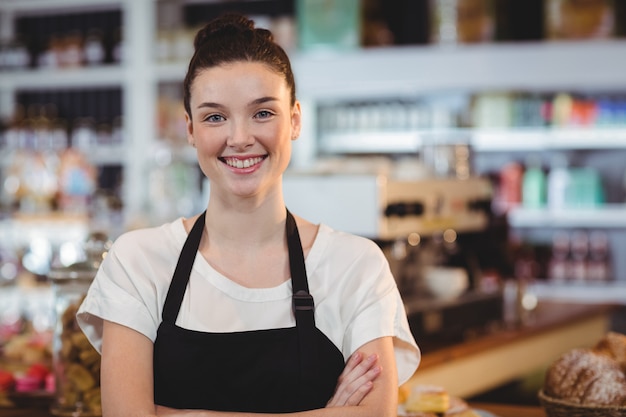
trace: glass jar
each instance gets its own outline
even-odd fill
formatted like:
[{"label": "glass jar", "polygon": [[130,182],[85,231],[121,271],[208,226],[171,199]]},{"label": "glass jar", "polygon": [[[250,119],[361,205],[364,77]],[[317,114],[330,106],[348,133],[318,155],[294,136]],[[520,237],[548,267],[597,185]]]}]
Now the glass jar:
[{"label": "glass jar", "polygon": [[452,44],[462,44],[490,42],[494,40],[495,26],[495,11],[493,6],[493,0],[431,0],[432,19],[431,40],[434,43],[451,45]]},{"label": "glass jar", "polygon": [[90,235],[85,244],[86,260],[64,267],[52,268],[49,275],[52,285],[55,303],[56,323],[53,344],[53,365],[55,377],[55,399],[51,408],[52,414],[57,416],[88,417],[101,416],[100,383],[100,355],[92,346],[77,324],[76,313],[111,243],[105,234],[97,232]]}]

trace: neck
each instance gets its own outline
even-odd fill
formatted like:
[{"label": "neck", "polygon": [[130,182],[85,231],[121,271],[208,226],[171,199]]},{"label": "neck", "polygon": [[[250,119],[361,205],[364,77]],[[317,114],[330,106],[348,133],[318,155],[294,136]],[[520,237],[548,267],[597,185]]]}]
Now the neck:
[{"label": "neck", "polygon": [[257,246],[262,244],[284,240],[286,213],[283,199],[266,201],[258,205],[228,205],[216,199],[210,200],[207,210],[206,223],[205,227],[209,237],[209,241],[221,244],[230,244],[246,246],[250,245]]}]

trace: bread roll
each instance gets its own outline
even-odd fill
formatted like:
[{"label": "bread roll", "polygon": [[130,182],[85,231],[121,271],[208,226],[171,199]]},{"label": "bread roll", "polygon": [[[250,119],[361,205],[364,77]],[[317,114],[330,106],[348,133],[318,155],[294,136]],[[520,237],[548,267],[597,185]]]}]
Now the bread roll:
[{"label": "bread roll", "polygon": [[626,372],[626,335],[614,332],[609,332],[594,346],[593,351],[604,354],[612,358],[617,361],[623,371]]},{"label": "bread roll", "polygon": [[601,406],[608,405],[626,405],[626,378],[619,365],[616,361],[606,355],[597,353],[590,349],[580,349],[572,350],[564,354],[550,366],[546,374],[544,389],[549,396],[580,404]]}]

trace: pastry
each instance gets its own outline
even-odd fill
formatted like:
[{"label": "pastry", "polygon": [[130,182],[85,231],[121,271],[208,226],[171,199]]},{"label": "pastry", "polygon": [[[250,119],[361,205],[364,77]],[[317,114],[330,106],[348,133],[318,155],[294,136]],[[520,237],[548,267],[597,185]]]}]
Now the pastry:
[{"label": "pastry", "polygon": [[452,396],[450,399],[450,405],[448,409],[442,416],[445,417],[480,417],[476,412],[472,410],[466,402],[462,398]]},{"label": "pastry", "polygon": [[478,413],[473,410],[469,408],[466,409],[457,411],[450,410],[442,415],[445,417],[481,417]]},{"label": "pastry", "polygon": [[609,332],[595,345],[593,349],[595,352],[604,354],[612,358],[618,362],[623,372],[626,372],[626,335],[615,332]]},{"label": "pastry", "polygon": [[626,405],[626,378],[619,365],[616,361],[606,355],[597,353],[590,349],[579,348],[566,352],[550,366],[546,374],[544,388],[547,395],[553,397],[580,404],[601,406],[608,405]]},{"label": "pastry", "polygon": [[418,385],[413,386],[405,403],[405,409],[409,412],[420,412],[443,413],[447,411],[450,407],[450,398],[448,392],[442,387],[431,385]]},{"label": "pastry", "polygon": [[404,384],[398,387],[398,403],[401,404],[405,402],[406,401],[408,397],[410,392],[410,387],[406,384]]}]

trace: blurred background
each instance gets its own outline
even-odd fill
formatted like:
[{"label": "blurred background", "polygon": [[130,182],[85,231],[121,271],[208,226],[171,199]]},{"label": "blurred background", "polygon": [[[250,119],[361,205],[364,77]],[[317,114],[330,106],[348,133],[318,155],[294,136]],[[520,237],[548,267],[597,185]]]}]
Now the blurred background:
[{"label": "blurred background", "polygon": [[[15,294],[49,288],[49,270],[86,259],[84,242],[94,231],[113,239],[124,231],[198,213],[206,206],[210,185],[203,177],[185,140],[182,86],[195,32],[208,20],[230,10],[250,15],[259,26],[269,28],[292,59],[305,125],[284,181],[287,204],[296,214],[374,239],[386,253],[408,306],[415,296],[422,300],[465,299],[467,308],[483,311],[470,322],[461,322],[463,311],[455,316],[456,324],[419,342],[427,350],[465,337],[467,328],[483,329],[494,321],[519,320],[519,311],[505,302],[506,283],[539,298],[556,295],[589,302],[624,302],[626,293],[626,179],[626,1],[615,0],[0,0],[0,299],[0,325],[6,336],[26,322],[39,329],[49,329],[53,319],[46,296],[31,304],[20,301]],[[614,329],[624,328],[623,314],[612,317]],[[412,322],[415,332],[426,333],[419,319]],[[532,296],[525,308],[533,310]]]}]

